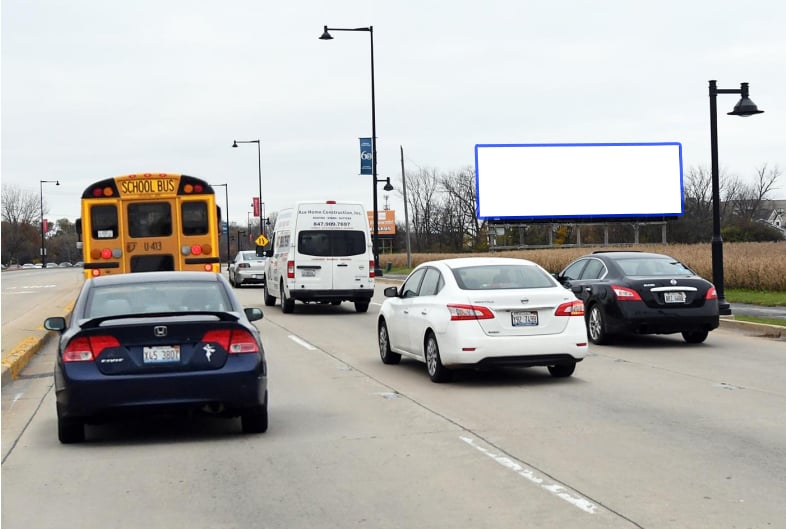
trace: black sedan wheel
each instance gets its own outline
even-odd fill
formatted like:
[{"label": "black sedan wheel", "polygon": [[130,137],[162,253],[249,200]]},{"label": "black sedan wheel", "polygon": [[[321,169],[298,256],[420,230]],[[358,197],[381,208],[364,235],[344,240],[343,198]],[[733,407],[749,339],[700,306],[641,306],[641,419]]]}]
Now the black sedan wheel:
[{"label": "black sedan wheel", "polygon": [[384,364],[398,364],[401,359],[401,355],[391,351],[388,330],[385,322],[384,321],[379,324],[378,331],[378,338],[379,350],[381,359]]},{"label": "black sedan wheel", "polygon": [[72,418],[64,418],[61,413],[58,405],[57,413],[58,431],[58,438],[60,442],[64,444],[79,443],[85,441],[85,436],[84,423],[80,420]]},{"label": "black sedan wheel", "polygon": [[599,304],[594,304],[590,309],[586,323],[589,340],[594,344],[601,345],[609,342],[609,337],[605,330],[605,317]]},{"label": "black sedan wheel", "polygon": [[263,433],[267,431],[268,427],[268,420],[267,397],[266,395],[264,405],[259,406],[252,408],[241,415],[241,421],[242,431],[245,433]]},{"label": "black sedan wheel", "polygon": [[696,344],[704,342],[708,336],[709,331],[705,330],[694,330],[690,331],[685,331],[681,333],[685,342],[691,344]]},{"label": "black sedan wheel", "polygon": [[442,363],[436,338],[433,333],[429,333],[426,338],[425,347],[425,357],[428,373],[432,381],[436,383],[447,382],[453,379],[453,372],[446,368]]}]

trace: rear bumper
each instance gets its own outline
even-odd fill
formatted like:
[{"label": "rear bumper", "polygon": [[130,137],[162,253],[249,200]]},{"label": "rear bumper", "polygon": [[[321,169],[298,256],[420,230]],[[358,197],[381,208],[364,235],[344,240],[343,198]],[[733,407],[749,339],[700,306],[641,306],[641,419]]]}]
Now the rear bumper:
[{"label": "rear bumper", "polygon": [[237,282],[241,284],[265,284],[265,275],[264,271],[255,271],[253,272],[238,272],[235,274]]},{"label": "rear bumper", "polygon": [[267,379],[264,364],[256,354],[231,355],[220,370],[109,376],[101,374],[93,363],[75,363],[64,366],[57,363],[55,375],[56,396],[59,411],[64,417],[95,418],[151,412],[174,412],[178,410],[199,409],[207,405],[223,409],[226,416],[238,415],[242,410],[264,404],[266,399]]},{"label": "rear bumper", "polygon": [[718,327],[720,319],[715,307],[709,306],[694,308],[671,308],[667,310],[651,308],[640,302],[626,302],[617,304],[615,309],[611,310],[607,313],[607,332],[614,333],[659,334],[673,334],[687,331],[704,330],[710,331]]},{"label": "rear bumper", "polygon": [[304,302],[321,302],[344,301],[370,301],[373,295],[373,289],[357,289],[335,290],[306,290],[290,290],[290,296],[292,299]]},{"label": "rear bumper", "polygon": [[479,335],[476,340],[466,335],[453,340],[450,334],[437,335],[441,359],[445,366],[486,366],[495,365],[518,366],[544,366],[581,361],[589,352],[586,334],[583,325],[574,325],[577,331],[558,334],[521,337],[491,337]]}]

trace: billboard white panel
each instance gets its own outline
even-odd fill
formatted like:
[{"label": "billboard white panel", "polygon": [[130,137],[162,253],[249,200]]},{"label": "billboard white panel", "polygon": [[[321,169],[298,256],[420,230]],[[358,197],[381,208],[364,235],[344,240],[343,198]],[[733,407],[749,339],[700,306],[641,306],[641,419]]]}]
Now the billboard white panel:
[{"label": "billboard white panel", "polygon": [[475,168],[479,219],[518,219],[529,220],[568,219],[587,220],[609,218],[678,216],[683,214],[682,145],[676,142],[655,143],[507,144],[479,144],[475,146]]}]

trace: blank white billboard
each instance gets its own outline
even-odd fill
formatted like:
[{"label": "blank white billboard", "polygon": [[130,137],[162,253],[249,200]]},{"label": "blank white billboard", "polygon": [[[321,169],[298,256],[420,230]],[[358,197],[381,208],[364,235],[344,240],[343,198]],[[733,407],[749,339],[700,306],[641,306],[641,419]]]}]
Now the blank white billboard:
[{"label": "blank white billboard", "polygon": [[658,143],[508,144],[479,144],[475,146],[475,166],[478,213],[479,219],[523,219],[528,220],[613,218],[678,216],[683,214],[682,145],[676,142]]}]

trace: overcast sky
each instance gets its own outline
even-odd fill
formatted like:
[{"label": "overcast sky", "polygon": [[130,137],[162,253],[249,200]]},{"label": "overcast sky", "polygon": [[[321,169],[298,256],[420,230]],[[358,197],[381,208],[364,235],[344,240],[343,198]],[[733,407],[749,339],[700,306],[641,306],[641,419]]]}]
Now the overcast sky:
[{"label": "overcast sky", "polygon": [[[228,183],[230,219],[244,225],[258,186],[257,149],[253,143],[231,149],[232,140],[261,140],[262,199],[269,214],[302,199],[359,200],[372,209],[372,177],[359,175],[359,137],[371,135],[370,33],[333,32],[333,41],[318,40],[324,25],[341,28],[373,26],[379,178],[390,177],[397,191],[379,191],[379,205],[402,211],[400,150],[403,146],[406,171],[429,168],[447,172],[474,166],[474,145],[491,143],[682,142],[684,167],[710,167],[708,80],[716,79],[720,88],[738,89],[741,82],[750,82],[750,98],[766,113],[745,119],[726,115],[740,97],[729,94],[718,95],[719,162],[723,171],[749,181],[763,163],[786,170],[786,3],[771,0],[560,1],[464,0],[333,1],[187,0],[2,0],[2,182],[39,193],[40,180],[59,180],[61,185],[43,187],[50,218],[78,218],[80,193],[92,182],[108,177],[139,172],[174,172],[201,177],[214,184]],[[782,176],[774,198],[786,198],[786,176]],[[631,187],[645,189],[660,183],[631,179]],[[554,193],[571,193],[554,181]],[[217,188],[220,206],[224,207],[224,188]]]}]

